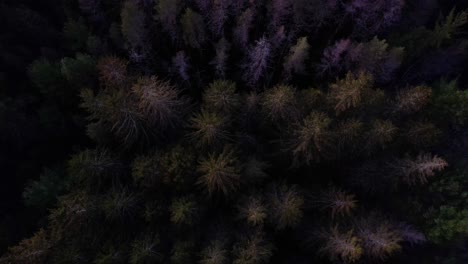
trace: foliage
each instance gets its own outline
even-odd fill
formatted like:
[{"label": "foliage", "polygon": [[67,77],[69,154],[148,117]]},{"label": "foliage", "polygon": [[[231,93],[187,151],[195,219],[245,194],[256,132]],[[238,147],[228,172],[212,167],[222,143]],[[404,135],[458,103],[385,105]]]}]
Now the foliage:
[{"label": "foliage", "polygon": [[177,225],[184,225],[182,224],[189,225],[193,224],[196,220],[197,216],[197,211],[198,211],[196,202],[192,198],[188,197],[182,197],[173,201],[170,208],[171,214],[170,218],[171,222]]},{"label": "foliage", "polygon": [[418,183],[426,183],[430,177],[434,176],[436,171],[440,171],[448,166],[447,162],[443,159],[437,156],[433,156],[430,154],[419,154],[415,159],[411,159],[407,158],[405,159],[399,160],[396,164],[397,175],[399,175],[405,183],[412,185]]},{"label": "foliage", "polygon": [[333,260],[341,260],[347,263],[352,263],[358,261],[361,257],[363,253],[363,250],[360,244],[360,239],[354,234],[352,230],[345,232],[340,232],[337,227],[333,227],[330,231],[321,233],[321,237],[326,240],[324,244],[321,248],[320,251],[328,255]]},{"label": "foliage", "polygon": [[45,168],[39,179],[28,184],[23,192],[23,197],[26,205],[34,207],[41,210],[44,210],[52,205],[57,201],[57,197],[67,190],[68,184],[63,172],[58,169],[53,170]]},{"label": "foliage", "polygon": [[293,138],[291,141],[292,151],[296,162],[308,164],[315,161],[319,161],[325,157],[329,157],[329,150],[332,146],[334,138],[333,132],[329,128],[331,120],[326,114],[318,112],[312,112],[304,119],[302,124],[294,131]]},{"label": "foliage", "polygon": [[296,226],[302,220],[304,200],[300,193],[297,191],[295,186],[289,186],[282,184],[276,184],[271,187],[268,195],[270,211],[272,212],[272,219],[274,223],[276,229],[282,229]]},{"label": "foliage", "polygon": [[359,107],[370,92],[372,88],[373,82],[373,77],[365,73],[361,73],[355,77],[352,73],[347,73],[345,78],[338,81],[330,86],[330,96],[335,104],[335,110],[338,114],[347,110],[353,108]]},{"label": "foliage", "polygon": [[127,68],[128,62],[124,60],[114,56],[107,56],[100,59],[97,64],[97,68],[99,73],[100,81],[108,87],[119,87],[127,82]]},{"label": "foliage", "polygon": [[183,34],[183,38],[186,44],[187,45],[193,48],[201,48],[205,41],[205,26],[201,15],[197,13],[190,8],[187,8],[181,18],[181,22]]},{"label": "foliage", "polygon": [[228,120],[220,114],[203,110],[199,114],[195,115],[192,119],[192,126],[194,130],[192,134],[196,141],[200,146],[213,146],[229,139],[229,134],[227,129],[228,123],[227,125]]},{"label": "foliage", "polygon": [[298,38],[296,45],[292,46],[290,49],[289,55],[287,56],[283,65],[285,71],[288,76],[292,73],[296,73],[303,74],[305,71],[305,62],[307,59],[310,47],[306,37]]},{"label": "foliage", "polygon": [[168,82],[159,80],[155,75],[150,77],[144,77],[139,79],[136,84],[132,87],[132,91],[136,97],[139,113],[143,114],[148,121],[158,129],[163,130],[174,126],[178,123],[186,105],[184,100],[180,98],[177,89]]},{"label": "foliage", "polygon": [[233,264],[247,264],[268,263],[273,255],[273,246],[267,241],[262,237],[262,235],[257,233],[248,238],[244,238],[243,241],[233,246],[233,251],[234,259]]},{"label": "foliage", "polygon": [[62,59],[61,64],[61,73],[70,84],[77,86],[81,86],[88,85],[92,80],[95,73],[95,60],[90,56],[86,54],[77,54],[75,59],[67,57]]},{"label": "foliage", "polygon": [[453,80],[449,82],[442,80],[435,85],[434,94],[431,101],[431,113],[437,117],[437,121],[441,123],[447,123],[458,126],[464,125],[468,117],[468,92],[466,91],[459,90],[457,85],[457,81]]},{"label": "foliage", "polygon": [[435,243],[441,244],[446,242],[455,240],[466,235],[467,225],[467,212],[466,208],[468,201],[468,195],[464,187],[466,186],[467,182],[466,172],[460,171],[451,171],[445,173],[435,181],[430,184],[430,192],[437,198],[423,214],[426,225],[427,235],[429,240]]},{"label": "foliage", "polygon": [[200,263],[203,264],[224,264],[228,263],[228,251],[229,250],[225,249],[225,246],[223,242],[219,240],[215,240],[210,243],[207,247],[202,250]]},{"label": "foliage", "polygon": [[465,84],[467,11],[455,10],[453,1],[417,0],[283,0],[263,1],[195,0],[191,1],[147,0],[44,0],[39,4],[32,1],[10,1],[0,4],[1,39],[9,45],[0,45],[0,164],[3,170],[0,194],[0,263],[200,263],[204,264],[283,263],[419,263],[464,262],[462,243],[467,229],[466,163],[468,100]]},{"label": "foliage", "polygon": [[51,243],[48,239],[46,231],[41,229],[34,234],[31,238],[22,240],[19,245],[9,248],[8,254],[2,259],[2,263],[23,263],[27,264],[40,263],[46,263],[47,258],[50,251]]},{"label": "foliage", "polygon": [[211,154],[200,162],[197,170],[202,174],[197,182],[199,184],[206,188],[209,194],[220,192],[227,195],[237,190],[240,182],[240,170],[237,158],[232,150],[224,149],[223,152],[217,155]]}]

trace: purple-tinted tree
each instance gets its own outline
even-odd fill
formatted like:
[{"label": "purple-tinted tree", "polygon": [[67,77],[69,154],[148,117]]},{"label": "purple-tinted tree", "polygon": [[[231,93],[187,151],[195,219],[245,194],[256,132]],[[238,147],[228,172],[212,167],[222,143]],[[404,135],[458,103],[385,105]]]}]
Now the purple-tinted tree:
[{"label": "purple-tinted tree", "polygon": [[276,32],[269,38],[269,42],[270,42],[272,46],[272,50],[276,52],[279,48],[283,46],[287,39],[287,37],[284,26],[281,26],[277,28]]},{"label": "purple-tinted tree", "polygon": [[226,73],[227,67],[228,62],[227,62],[229,55],[230,45],[228,41],[224,38],[221,38],[215,46],[216,54],[212,61],[210,63],[214,68],[216,76],[220,78],[224,78]]},{"label": "purple-tinted tree", "polygon": [[356,27],[357,32],[367,35],[372,35],[376,33],[381,32],[396,24],[400,20],[402,11],[404,6],[404,0],[352,0],[344,4],[346,12],[352,16]]},{"label": "purple-tinted tree", "polygon": [[289,0],[272,0],[270,3],[271,25],[273,30],[284,24],[289,16],[290,16],[292,9],[291,10],[291,5],[293,1]]},{"label": "purple-tinted tree", "polygon": [[254,12],[255,12],[253,8],[247,8],[237,19],[237,23],[234,29],[233,34],[233,38],[235,43],[240,47],[247,50],[247,46],[249,41],[249,37],[250,31],[253,25],[254,16]]},{"label": "purple-tinted tree", "polygon": [[209,25],[213,34],[216,36],[218,36],[222,35],[224,28],[224,26],[228,18],[228,16],[230,5],[232,1],[228,0],[212,0],[212,9],[210,13],[211,14],[209,20]]},{"label": "purple-tinted tree", "polygon": [[185,82],[189,80],[189,76],[188,71],[190,66],[189,65],[188,57],[186,56],[185,51],[180,51],[176,53],[176,54],[172,59],[173,70],[176,75],[183,81]]},{"label": "purple-tinted tree", "polygon": [[347,39],[337,41],[334,45],[325,49],[320,66],[322,73],[329,72],[327,73],[337,74],[344,71],[349,71],[356,73],[364,71],[372,74],[375,80],[379,82],[386,82],[392,79],[396,71],[399,67],[403,58],[403,48],[389,48],[389,46],[385,40],[380,40],[375,37],[371,41],[362,43],[355,43]]},{"label": "purple-tinted tree", "polygon": [[352,41],[349,39],[342,39],[335,42],[335,44],[325,49],[321,61],[320,68],[322,73],[329,72],[327,73],[337,72],[341,72],[345,68],[345,64],[343,62],[352,45]]},{"label": "purple-tinted tree", "polygon": [[271,46],[269,42],[266,38],[262,37],[262,38],[258,40],[255,44],[249,51],[247,55],[247,61],[244,67],[244,79],[249,86],[253,87],[257,85],[260,81],[266,74],[271,55]]}]

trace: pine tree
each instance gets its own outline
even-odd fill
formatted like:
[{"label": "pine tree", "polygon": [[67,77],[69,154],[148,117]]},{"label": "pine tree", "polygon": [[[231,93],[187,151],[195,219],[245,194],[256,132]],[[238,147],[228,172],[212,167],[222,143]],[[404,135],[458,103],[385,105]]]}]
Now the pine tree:
[{"label": "pine tree", "polygon": [[143,114],[148,121],[150,123],[160,131],[164,131],[167,129],[172,128],[181,123],[183,111],[185,111],[186,103],[184,99],[180,98],[178,90],[167,81],[161,81],[157,76],[153,76],[149,77],[141,77],[132,88],[133,93],[137,99],[137,105],[139,112]]},{"label": "pine tree", "polygon": [[227,141],[230,137],[230,133],[228,131],[228,120],[220,114],[203,110],[199,114],[195,115],[192,119],[192,125],[193,131],[191,136],[195,139],[198,145],[204,147],[213,147],[218,145],[223,142]]},{"label": "pine tree", "polygon": [[265,77],[268,67],[271,56],[271,46],[268,40],[264,36],[262,38],[256,41],[254,46],[250,49],[247,55],[247,61],[244,67],[245,68],[244,75],[244,79],[249,86],[256,86],[260,82],[261,78]]},{"label": "pine tree", "polygon": [[125,39],[130,50],[141,49],[146,49],[147,34],[148,34],[146,27],[145,19],[145,15],[136,2],[132,0],[126,0],[124,4],[123,8],[121,12],[121,20],[122,22],[121,27],[122,33]]},{"label": "pine tree", "polygon": [[247,197],[243,203],[239,207],[239,217],[250,225],[253,226],[259,226],[263,225],[267,218],[267,208],[263,200],[260,196],[256,196],[250,195],[252,196]]},{"label": "pine tree", "polygon": [[236,44],[244,49],[246,49],[250,39],[249,37],[251,28],[252,28],[254,19],[254,9],[252,8],[247,8],[237,19],[237,24],[235,28],[234,27],[233,37],[235,41]]},{"label": "pine tree", "polygon": [[334,137],[333,133],[330,129],[331,119],[326,114],[319,112],[311,112],[295,130],[290,143],[295,163],[302,163],[309,164],[312,162],[320,161],[321,159],[330,157],[330,149],[332,149],[334,142]]},{"label": "pine tree", "polygon": [[335,83],[330,85],[330,96],[335,104],[335,110],[337,114],[339,114],[351,108],[356,108],[362,105],[364,99],[367,99],[366,96],[370,91],[372,87],[373,83],[373,77],[365,73],[361,73],[355,77],[352,73],[348,73],[344,79],[339,80]]},{"label": "pine tree", "polygon": [[273,224],[275,228],[279,230],[287,228],[294,227],[299,224],[302,219],[303,215],[303,210],[304,200],[301,194],[297,190],[295,186],[288,186],[284,184],[274,184],[270,189],[268,196],[269,202],[269,211],[272,212],[271,218]]},{"label": "pine tree", "polygon": [[173,42],[177,39],[178,35],[177,18],[182,8],[182,4],[180,0],[161,0],[156,2],[155,9],[157,14],[156,14],[155,18],[161,25],[164,31],[169,34]]},{"label": "pine tree", "polygon": [[404,0],[391,0],[387,1],[381,0],[376,1],[370,0],[353,0],[345,4],[345,10],[352,16],[358,31],[361,32],[365,32],[370,35],[381,32],[394,25],[400,20],[404,4]]},{"label": "pine tree", "polygon": [[174,200],[170,207],[170,218],[171,222],[177,225],[190,225],[195,224],[198,216],[198,210],[196,202],[190,197],[182,197]]},{"label": "pine tree", "polygon": [[191,263],[193,260],[193,253],[194,243],[190,241],[177,241],[174,245],[171,251],[171,257],[170,259],[171,263],[178,264]]},{"label": "pine tree", "polygon": [[395,111],[403,113],[410,114],[417,112],[429,103],[432,94],[432,90],[429,87],[421,86],[411,88],[407,89],[400,92],[397,97],[397,103],[395,107]]},{"label": "pine tree", "polygon": [[129,191],[125,189],[114,189],[106,194],[102,203],[102,207],[107,219],[114,221],[123,221],[135,216],[134,215],[137,205],[137,198],[134,194]]},{"label": "pine tree", "polygon": [[204,92],[203,97],[203,103],[206,108],[210,110],[225,114],[230,114],[239,107],[240,103],[240,96],[236,92],[236,85],[234,82],[225,80],[216,80],[212,82]]},{"label": "pine tree", "polygon": [[355,209],[357,201],[355,199],[355,195],[342,191],[338,189],[333,188],[326,191],[319,193],[315,199],[314,197],[314,202],[317,206],[323,210],[330,211],[333,219],[336,216],[349,216],[354,208]]},{"label": "pine tree", "polygon": [[201,174],[198,183],[208,190],[208,194],[221,193],[225,195],[228,195],[234,192],[239,188],[240,180],[240,173],[239,162],[232,151],[226,149],[218,155],[211,154],[206,158],[201,161],[198,167],[198,170]]},{"label": "pine tree", "polygon": [[400,243],[402,239],[399,234],[397,230],[393,228],[390,224],[381,219],[375,219],[371,216],[370,218],[360,220],[357,224],[357,234],[361,240],[365,255],[369,256],[371,258],[383,260],[401,250],[401,246]]},{"label": "pine tree", "polygon": [[215,240],[210,243],[207,247],[202,250],[200,263],[203,264],[225,264],[229,263],[228,252],[223,242],[219,240]]},{"label": "pine tree", "polygon": [[162,174],[161,169],[159,165],[159,157],[156,153],[152,155],[144,156],[140,156],[136,157],[132,164],[132,175],[134,183],[138,186],[148,187],[150,188],[154,186],[162,181]]},{"label": "pine tree", "polygon": [[230,47],[231,46],[228,41],[224,38],[221,38],[216,44],[215,46],[216,54],[212,61],[209,63],[214,66],[213,67],[215,71],[216,76],[220,78],[224,78],[226,74],[226,72],[228,68],[228,63]]},{"label": "pine tree", "polygon": [[1,259],[2,263],[16,263],[35,264],[46,263],[52,246],[51,241],[47,238],[47,233],[44,229],[40,229],[30,238],[22,240],[17,246],[12,247],[8,249],[8,253]]},{"label": "pine tree", "polygon": [[118,88],[127,83],[127,70],[128,62],[124,60],[114,56],[107,56],[100,59],[97,64],[97,69],[99,73],[99,78],[102,84],[109,88],[116,87]]},{"label": "pine tree", "polygon": [[186,44],[187,45],[195,49],[199,49],[204,43],[206,39],[205,32],[205,25],[201,16],[190,8],[187,8],[182,16],[181,20],[181,24],[183,33],[183,38]]},{"label": "pine tree", "polygon": [[430,154],[422,154],[424,153],[418,155],[415,159],[407,158],[399,160],[393,166],[398,174],[401,178],[403,182],[407,184],[412,185],[420,183],[423,184],[427,182],[429,178],[433,177],[437,171],[442,170],[449,165],[445,160],[437,156],[433,156]]},{"label": "pine tree", "polygon": [[455,8],[453,8],[447,16],[444,22],[440,17],[434,28],[433,39],[434,46],[438,48],[442,45],[443,41],[452,38],[454,34],[456,34],[459,29],[468,22],[468,11],[463,11],[459,13],[455,14]]},{"label": "pine tree", "polygon": [[176,53],[176,55],[172,58],[172,62],[175,74],[183,81],[185,82],[189,81],[189,74],[188,72],[190,67],[189,64],[189,60],[184,51],[180,51]]},{"label": "pine tree", "polygon": [[303,37],[298,39],[296,44],[290,48],[289,55],[285,59],[283,66],[286,76],[290,76],[292,73],[301,74],[305,73],[305,62],[309,56],[309,52],[310,46],[307,40],[307,37]]},{"label": "pine tree", "polygon": [[268,263],[273,255],[273,245],[264,239],[262,233],[257,233],[245,238],[244,238],[233,246],[233,253],[234,257],[233,264],[251,264]]},{"label": "pine tree", "polygon": [[215,36],[221,36],[224,30],[224,26],[228,18],[231,1],[225,0],[213,0],[212,3],[211,15],[209,19],[209,23],[211,30]]},{"label": "pine tree", "polygon": [[371,127],[368,132],[366,137],[367,139],[367,148],[369,152],[372,152],[374,149],[379,148],[383,149],[395,139],[397,135],[398,129],[391,121],[385,120],[377,120],[372,121]]},{"label": "pine tree", "polygon": [[148,234],[145,237],[136,239],[133,243],[130,258],[130,262],[128,262],[132,264],[149,263],[160,263],[162,256],[161,252],[160,252],[158,247],[160,242],[158,237],[154,235]]},{"label": "pine tree", "polygon": [[320,251],[329,256],[332,261],[342,261],[346,263],[352,263],[360,260],[363,254],[363,250],[360,239],[354,234],[353,230],[341,232],[338,227],[334,227],[329,231],[323,232],[319,235],[324,241],[323,247],[321,245]]},{"label": "pine tree", "polygon": [[296,120],[299,116],[299,114],[297,106],[296,89],[291,86],[285,85],[278,85],[274,87],[265,91],[263,97],[264,98],[262,104],[264,111],[270,120],[275,121],[286,121]]}]

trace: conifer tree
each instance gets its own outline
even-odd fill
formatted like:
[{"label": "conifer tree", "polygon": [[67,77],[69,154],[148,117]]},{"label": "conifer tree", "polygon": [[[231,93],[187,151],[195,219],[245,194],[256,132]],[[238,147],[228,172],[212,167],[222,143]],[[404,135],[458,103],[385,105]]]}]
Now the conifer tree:
[{"label": "conifer tree", "polygon": [[239,188],[240,180],[240,172],[239,163],[233,152],[230,150],[226,149],[218,155],[211,154],[206,158],[201,161],[198,167],[198,171],[202,174],[197,182],[208,190],[208,194],[222,193],[224,195],[228,195],[235,191]]},{"label": "conifer tree", "polygon": [[256,41],[254,46],[250,49],[247,55],[247,60],[245,66],[244,79],[249,86],[256,86],[262,78],[264,78],[266,74],[271,56],[271,46],[268,40],[264,36],[262,38]]},{"label": "conifer tree", "polygon": [[195,202],[191,197],[182,197],[173,201],[170,208],[171,215],[170,218],[171,222],[177,225],[190,225],[194,224],[197,219],[198,215],[198,211],[197,206]]},{"label": "conifer tree", "polygon": [[186,44],[187,45],[193,48],[198,49],[204,44],[206,38],[205,34],[205,26],[202,16],[188,7],[184,12],[181,18],[181,23],[183,35],[183,38]]},{"label": "conifer tree", "polygon": [[227,264],[229,261],[228,255],[228,251],[225,247],[224,243],[222,241],[218,240],[213,240],[207,247],[202,250],[200,263],[203,264]]},{"label": "conifer tree", "polygon": [[254,9],[251,7],[247,9],[237,18],[237,24],[235,28],[233,33],[234,39],[236,44],[245,49],[250,39],[249,37],[251,28],[254,25],[252,25],[254,18]]},{"label": "conifer tree", "polygon": [[263,224],[267,218],[267,208],[262,198],[258,196],[248,196],[245,200],[239,207],[239,217],[244,220],[250,225],[254,226],[258,226]]},{"label": "conifer tree", "polygon": [[110,88],[115,87],[120,87],[126,83],[128,78],[127,73],[127,68],[128,62],[124,60],[114,56],[107,56],[100,59],[97,64],[97,69],[98,69],[100,81],[105,85]]},{"label": "conifer tree", "polygon": [[137,105],[139,112],[143,114],[148,121],[158,129],[162,131],[175,126],[180,122],[187,103],[182,99],[180,98],[179,93],[176,88],[166,81],[162,81],[155,76],[147,77],[140,78],[132,88],[133,93],[137,99]]},{"label": "conifer tree", "polygon": [[241,241],[233,246],[233,251],[234,259],[233,264],[247,264],[268,263],[273,255],[273,247],[267,240],[266,242],[261,233],[256,233],[247,238],[245,238]]},{"label": "conifer tree", "polygon": [[209,63],[214,66],[215,72],[217,77],[221,78],[225,78],[226,72],[228,68],[228,64],[230,45],[226,39],[222,38],[217,42],[215,46],[216,54],[212,61]]},{"label": "conifer tree", "polygon": [[346,263],[352,263],[360,260],[363,254],[363,249],[361,245],[360,240],[355,234],[353,230],[342,232],[344,231],[340,231],[338,227],[333,227],[330,231],[321,233],[320,237],[325,240],[323,246],[321,246],[320,251],[329,256],[332,261],[342,261]]},{"label": "conifer tree", "polygon": [[202,110],[200,114],[195,115],[192,119],[192,127],[194,131],[192,132],[192,136],[200,146],[205,147],[216,146],[230,138],[230,134],[228,130],[228,120],[220,114],[212,112],[208,112],[207,110]]},{"label": "conifer tree", "polygon": [[394,166],[398,174],[401,178],[403,182],[410,185],[419,184],[417,183],[423,184],[427,182],[429,178],[433,177],[437,171],[442,170],[449,165],[445,160],[435,155],[420,153],[415,159],[407,158],[398,160]]},{"label": "conifer tree", "polygon": [[173,0],[163,0],[156,2],[155,8],[157,13],[155,19],[160,22],[162,27],[165,32],[169,34],[173,42],[177,39],[178,35],[177,18],[182,9],[182,5],[181,1],[177,0],[171,1]]},{"label": "conifer tree", "polygon": [[285,61],[283,65],[286,76],[290,76],[293,73],[301,74],[305,72],[305,62],[308,56],[310,46],[307,40],[307,37],[303,37],[298,39],[296,44],[290,48],[289,55],[285,59]]},{"label": "conifer tree", "polygon": [[296,90],[292,86],[284,85],[278,85],[264,92],[263,107],[265,112],[269,119],[273,121],[281,121],[288,120],[288,121],[297,119],[299,116],[297,105]]},{"label": "conifer tree", "polygon": [[145,15],[138,5],[137,1],[127,0],[124,4],[123,8],[121,12],[121,22],[122,20],[121,29],[122,33],[127,43],[127,47],[130,52],[131,57],[136,61],[139,61],[146,56],[146,54],[148,51],[147,42],[148,34],[146,25],[145,20]]},{"label": "conifer tree", "polygon": [[279,230],[287,228],[297,226],[302,219],[304,200],[301,194],[297,190],[295,186],[288,186],[284,184],[276,184],[271,186],[268,197],[269,201],[269,205],[273,224],[275,228]]},{"label": "conifer tree", "polygon": [[295,130],[290,143],[295,163],[303,163],[307,164],[321,160],[321,159],[330,157],[329,149],[333,149],[334,139],[333,133],[330,129],[331,119],[326,114],[318,112],[311,112]]},{"label": "conifer tree", "polygon": [[373,83],[373,77],[365,73],[361,73],[355,77],[352,73],[348,73],[344,79],[339,80],[335,83],[330,85],[330,96],[335,104],[335,110],[338,114],[347,110],[351,108],[356,108],[362,105],[363,99],[367,99],[366,96],[370,91],[372,87]]}]

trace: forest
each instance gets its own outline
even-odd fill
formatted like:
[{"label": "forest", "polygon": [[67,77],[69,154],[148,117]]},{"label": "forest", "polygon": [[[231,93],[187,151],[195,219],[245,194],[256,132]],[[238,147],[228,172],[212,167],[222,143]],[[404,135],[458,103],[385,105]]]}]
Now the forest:
[{"label": "forest", "polygon": [[0,9],[0,264],[269,264],[370,264],[375,263],[468,264],[468,0],[33,0],[1,0]]}]

